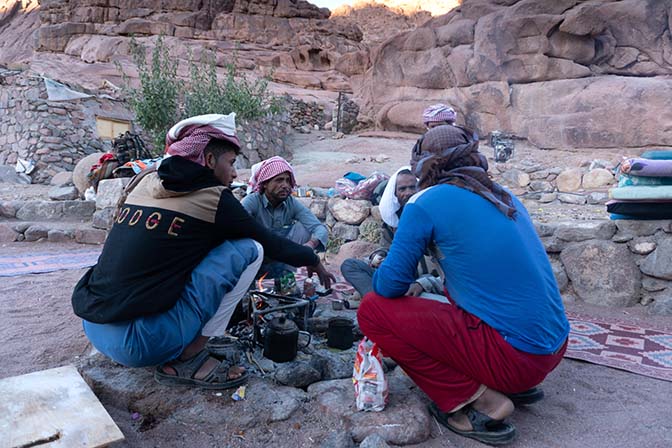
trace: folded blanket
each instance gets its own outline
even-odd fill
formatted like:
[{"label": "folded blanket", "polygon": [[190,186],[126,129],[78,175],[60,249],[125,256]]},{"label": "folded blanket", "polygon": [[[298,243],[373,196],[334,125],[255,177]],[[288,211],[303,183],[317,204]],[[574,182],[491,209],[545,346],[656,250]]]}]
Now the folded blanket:
[{"label": "folded blanket", "polygon": [[650,202],[630,201],[626,202],[616,201],[610,201],[606,204],[608,213],[629,217],[620,219],[672,219],[672,201],[666,202]]},{"label": "folded blanket", "polygon": [[623,161],[620,165],[620,172],[623,174],[651,177],[672,177],[672,160],[656,160],[640,158],[630,158]]},{"label": "folded blanket", "polygon": [[626,174],[620,174],[618,178],[618,187],[633,186],[644,186],[667,185],[672,185],[672,177],[654,177],[638,176]]},{"label": "folded blanket", "polygon": [[611,215],[610,213],[610,220],[656,220],[660,218],[650,218],[627,215],[617,214],[612,213]]},{"label": "folded blanket", "polygon": [[620,200],[637,200],[641,201],[648,200],[672,200],[672,185],[663,185],[659,186],[629,186],[609,189],[610,198]]},{"label": "folded blanket", "polygon": [[672,150],[651,150],[643,153],[640,157],[645,159],[656,160],[672,160]]}]

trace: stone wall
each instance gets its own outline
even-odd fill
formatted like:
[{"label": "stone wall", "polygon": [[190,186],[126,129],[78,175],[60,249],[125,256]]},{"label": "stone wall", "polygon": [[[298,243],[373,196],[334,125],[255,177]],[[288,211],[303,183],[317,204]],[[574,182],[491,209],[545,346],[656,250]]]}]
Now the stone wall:
[{"label": "stone wall", "polygon": [[[43,79],[33,73],[0,69],[0,164],[14,165],[18,158],[35,161],[36,170],[31,174],[32,183],[47,183],[57,172],[72,171],[79,160],[90,154],[111,149],[110,142],[98,138],[96,126],[96,117],[113,118],[132,121],[133,117],[125,102],[111,99],[95,97],[66,101],[49,101]],[[284,137],[292,131],[288,112],[252,120],[238,120],[238,132],[243,151],[239,159],[239,167],[244,168],[276,154],[291,159],[291,154],[285,144]]]},{"label": "stone wall", "polygon": [[263,117],[252,120],[237,120],[237,133],[241,143],[242,152],[238,159],[238,166],[241,168],[248,168],[260,161],[276,155],[283,157],[287,159],[291,159],[291,152],[285,143],[286,136],[292,132],[290,117],[287,111],[279,114]]},{"label": "stone wall", "polygon": [[[663,314],[672,315],[672,221],[591,220],[534,224],[550,259],[557,282],[566,301],[581,301],[593,305],[617,307],[646,306],[651,314]],[[343,252],[350,256],[366,256],[379,241],[382,221],[377,206],[373,206],[369,201],[334,198],[299,198],[320,219],[325,222],[330,231],[330,247],[336,252]]]},{"label": "stone wall", "polygon": [[18,158],[34,161],[36,169],[31,175],[33,183],[47,183],[57,172],[73,170],[78,160],[91,153],[110,149],[110,144],[98,138],[96,131],[96,116],[111,118],[129,119],[130,115],[121,102],[96,97],[66,101],[49,101],[43,79],[39,76],[27,72],[0,70],[0,164],[14,165]]}]

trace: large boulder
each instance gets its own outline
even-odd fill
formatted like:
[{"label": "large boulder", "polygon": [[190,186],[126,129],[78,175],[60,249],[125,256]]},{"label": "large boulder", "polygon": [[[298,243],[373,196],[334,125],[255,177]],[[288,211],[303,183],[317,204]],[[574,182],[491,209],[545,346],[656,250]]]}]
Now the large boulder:
[{"label": "large boulder", "polygon": [[672,66],[669,54],[672,42],[668,19],[672,5],[658,0],[606,0],[587,2],[571,0],[541,2],[533,0],[464,0],[461,6],[447,14],[433,19],[412,31],[402,33],[386,41],[372,55],[372,67],[365,76],[363,92],[363,113],[376,118],[376,125],[389,130],[422,130],[420,111],[429,104],[440,101],[449,103],[458,111],[458,121],[475,128],[483,135],[497,129],[505,129],[543,148],[612,148],[672,145],[672,130],[665,125],[672,119],[672,111],[666,106],[672,99]]},{"label": "large boulder", "polygon": [[635,262],[634,257],[626,245],[604,240],[589,240],[568,245],[560,254],[560,258],[576,294],[587,303],[604,306],[630,306],[636,304],[639,299],[641,280],[641,273]]},{"label": "large boulder", "polygon": [[100,157],[105,153],[99,152],[88,155],[80,160],[73,171],[72,180],[79,193],[83,196],[84,192],[90,185],[89,181],[87,176],[91,170],[92,166],[98,162]]}]

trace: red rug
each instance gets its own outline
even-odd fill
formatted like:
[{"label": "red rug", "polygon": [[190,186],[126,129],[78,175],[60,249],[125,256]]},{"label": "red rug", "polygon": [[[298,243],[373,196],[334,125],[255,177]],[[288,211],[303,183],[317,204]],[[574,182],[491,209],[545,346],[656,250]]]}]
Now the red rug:
[{"label": "red rug", "polygon": [[32,254],[28,254],[13,256],[0,256],[0,277],[18,276],[22,275],[44,273],[62,270],[75,269],[79,269],[92,266],[96,263],[100,254],[100,248],[92,249],[84,249],[50,253]]},{"label": "red rug", "polygon": [[631,325],[624,322],[606,322],[597,318],[568,314],[571,327],[568,348],[564,357],[581,360],[663,380],[672,381],[672,334],[648,328]]}]

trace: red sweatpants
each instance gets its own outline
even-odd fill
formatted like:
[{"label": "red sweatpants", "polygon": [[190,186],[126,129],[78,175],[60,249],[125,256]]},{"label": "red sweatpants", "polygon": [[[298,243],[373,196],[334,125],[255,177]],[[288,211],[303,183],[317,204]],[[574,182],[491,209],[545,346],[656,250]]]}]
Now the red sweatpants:
[{"label": "red sweatpants", "polygon": [[417,297],[385,298],[372,292],[366,295],[358,310],[358,321],[362,332],[370,339],[379,345],[385,356],[391,357],[438,406],[443,412],[449,412],[471,398],[482,385],[506,394],[522,392],[538,385],[559,364],[566,349],[566,344],[553,355],[533,355],[515,349],[495,330],[476,317],[453,305]]}]

